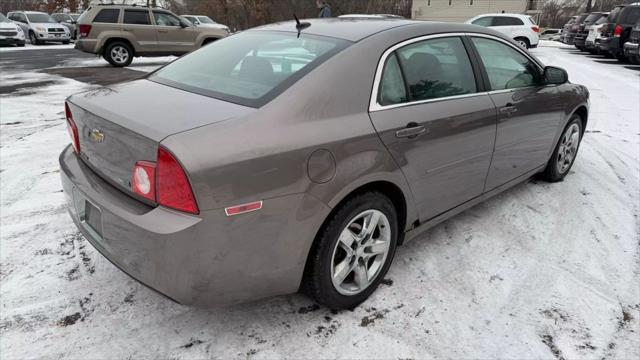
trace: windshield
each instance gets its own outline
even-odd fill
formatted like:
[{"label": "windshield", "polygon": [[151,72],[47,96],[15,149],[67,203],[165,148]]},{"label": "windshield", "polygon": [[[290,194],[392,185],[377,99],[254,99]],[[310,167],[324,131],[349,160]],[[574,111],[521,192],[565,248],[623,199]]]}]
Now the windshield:
[{"label": "windshield", "polygon": [[215,24],[215,22],[213,20],[206,16],[199,16],[198,19],[201,23],[206,24]]},{"label": "windshield", "polygon": [[613,23],[617,22],[617,20],[623,8],[624,7],[615,7],[610,13],[608,17],[608,22]]},{"label": "windshield", "polygon": [[27,13],[26,15],[30,23],[55,23],[57,22],[48,15],[49,14],[41,13]]},{"label": "windshield", "polygon": [[0,13],[0,22],[10,22],[10,21],[4,14]]},{"label": "windshield", "polygon": [[215,42],[179,59],[155,72],[148,79],[188,91],[252,107],[259,107],[265,104],[286,89],[311,70],[350,44],[344,40],[307,35],[302,35],[298,38],[296,33],[256,31],[247,31]]},{"label": "windshield", "polygon": [[75,21],[77,21],[80,16],[80,14],[70,14],[71,18]]},{"label": "windshield", "polygon": [[607,16],[604,16],[602,17],[595,22],[595,25],[599,25],[607,22],[608,19]]}]

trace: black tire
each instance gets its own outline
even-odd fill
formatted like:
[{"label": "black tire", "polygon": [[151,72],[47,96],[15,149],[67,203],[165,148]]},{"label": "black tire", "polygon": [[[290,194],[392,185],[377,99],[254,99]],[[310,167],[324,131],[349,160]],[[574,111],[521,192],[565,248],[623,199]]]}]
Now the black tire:
[{"label": "black tire", "polygon": [[[569,173],[576,159],[582,138],[584,132],[582,120],[580,116],[576,114],[574,114],[564,129],[550,159],[549,160],[545,169],[540,175],[541,179],[550,182],[558,182],[563,180],[565,176]],[[575,125],[578,125],[578,143],[570,163],[566,170],[562,171],[558,168],[559,157],[559,153],[563,143],[563,139],[569,128]]]},{"label": "black tire", "polygon": [[618,54],[615,56],[618,61],[622,63],[628,63],[629,61],[625,55],[623,54]]},{"label": "black tire", "polygon": [[19,47],[25,47],[25,43],[23,42],[19,43],[16,45]]},{"label": "black tire", "polygon": [[[386,274],[392,262],[396,248],[398,236],[398,219],[396,210],[390,199],[382,193],[372,191],[355,195],[348,200],[327,220],[314,241],[306,266],[301,290],[318,303],[335,310],[346,309],[353,309],[368,298],[375,290]],[[368,210],[377,210],[381,212],[387,217],[391,234],[386,258],[375,278],[371,282],[363,291],[353,295],[345,295],[338,292],[334,286],[331,276],[331,269],[333,265],[333,255],[340,235],[350,222],[360,214]]]},{"label": "black tire", "polygon": [[[115,41],[108,44],[105,48],[103,55],[104,59],[108,61],[112,66],[119,67],[125,67],[131,64],[134,56],[134,51],[132,47],[128,43],[119,41]],[[128,54],[126,60],[122,58],[114,57],[113,53],[114,49],[122,50]]]},{"label": "black tire", "polygon": [[70,42],[69,40],[68,40],[64,41],[61,43],[66,45],[71,43]]},{"label": "black tire", "polygon": [[38,39],[36,35],[33,31],[30,31],[29,34],[29,39],[31,44],[34,45],[39,45],[42,43]]},{"label": "black tire", "polygon": [[526,38],[520,37],[513,39],[517,42],[522,46],[527,49],[529,49],[531,46],[529,40]]}]

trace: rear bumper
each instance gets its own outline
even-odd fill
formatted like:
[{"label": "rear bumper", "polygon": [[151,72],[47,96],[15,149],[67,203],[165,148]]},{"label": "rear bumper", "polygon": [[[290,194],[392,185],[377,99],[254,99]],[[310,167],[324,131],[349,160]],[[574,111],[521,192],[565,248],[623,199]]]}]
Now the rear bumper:
[{"label": "rear bumper", "polygon": [[582,47],[585,46],[587,36],[579,34],[574,37],[574,45],[578,47]]},{"label": "rear bumper", "polygon": [[621,50],[619,46],[619,38],[609,37],[607,38],[601,38],[600,40],[599,47],[601,51],[607,52],[613,55],[616,55]]},{"label": "rear bumper", "polygon": [[566,35],[564,39],[565,44],[572,45],[574,44],[575,35],[577,35],[574,33],[570,33]]},{"label": "rear bumper", "polygon": [[625,56],[640,56],[640,44],[636,43],[626,42],[624,45],[624,52]]},{"label": "rear bumper", "polygon": [[75,41],[75,43],[74,48],[81,51],[94,54],[98,53],[99,49],[98,48],[98,40],[79,39]]},{"label": "rear bumper", "polygon": [[[314,198],[304,194],[296,194],[265,200],[263,210],[227,218],[222,209],[204,211],[198,216],[188,215],[161,207],[152,208],[133,199],[99,177],[77,157],[69,145],[60,156],[61,176],[70,214],[76,225],[90,243],[105,257],[130,276],[151,288],[182,304],[205,306],[223,305],[294,292],[298,290],[310,246],[317,230],[330,209]],[[100,210],[101,221],[92,221],[88,209],[90,205]]]}]

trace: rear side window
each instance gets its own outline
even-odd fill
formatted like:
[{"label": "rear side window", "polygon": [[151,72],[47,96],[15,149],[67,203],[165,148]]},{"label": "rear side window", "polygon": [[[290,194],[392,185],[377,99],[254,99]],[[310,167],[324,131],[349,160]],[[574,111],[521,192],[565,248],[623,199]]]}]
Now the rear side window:
[{"label": "rear side window", "polygon": [[493,19],[492,26],[513,26],[524,25],[524,23],[521,19],[512,17],[498,16],[500,17],[494,17]]},{"label": "rear side window", "polygon": [[93,21],[93,22],[108,23],[117,23],[118,21],[119,14],[120,10],[118,9],[101,9],[95,17]]},{"label": "rear side window", "polygon": [[379,103],[382,105],[391,105],[405,102],[407,101],[407,97],[404,79],[395,53],[388,57],[383,71],[380,89]]},{"label": "rear side window", "polygon": [[149,16],[149,12],[145,10],[125,10],[124,14],[123,23],[128,24],[147,25],[151,25]]},{"label": "rear side window", "polygon": [[409,90],[410,100],[417,101],[474,93],[477,89],[474,75],[468,55],[461,39],[456,37],[420,41],[402,48],[397,51]]},{"label": "rear side window", "polygon": [[477,50],[489,78],[492,90],[500,90],[518,88],[539,85],[541,78],[541,74],[536,65],[520,52],[509,46],[498,41],[482,38],[473,37],[472,40]]},{"label": "rear side window", "polygon": [[484,17],[477,19],[472,22],[475,25],[477,25],[485,27],[491,26],[492,20],[494,18],[490,17]]},{"label": "rear side window", "polygon": [[153,11],[153,13],[156,25],[161,26],[181,26],[181,23],[179,19],[171,14],[162,12]]},{"label": "rear side window", "polygon": [[282,32],[247,31],[217,41],[177,60],[164,67],[149,77],[150,80],[196,93],[247,106],[260,107],[274,98],[311,70],[348,46],[350,42],[340,39],[317,36]]},{"label": "rear side window", "polygon": [[619,22],[623,24],[635,24],[635,23],[640,17],[640,7],[632,6],[628,6],[622,13],[621,18]]}]

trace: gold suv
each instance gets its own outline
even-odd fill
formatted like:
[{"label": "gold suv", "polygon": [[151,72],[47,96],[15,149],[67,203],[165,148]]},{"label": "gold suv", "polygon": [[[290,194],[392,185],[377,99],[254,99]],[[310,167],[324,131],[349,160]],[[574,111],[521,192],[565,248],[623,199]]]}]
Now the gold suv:
[{"label": "gold suv", "polygon": [[229,34],[226,30],[213,28],[196,27],[167,10],[140,6],[114,5],[99,5],[91,7],[81,15],[78,21],[78,38],[75,44],[75,48],[82,51],[102,55],[111,65],[119,67],[128,66],[134,57],[141,56],[153,56],[182,55]]}]

